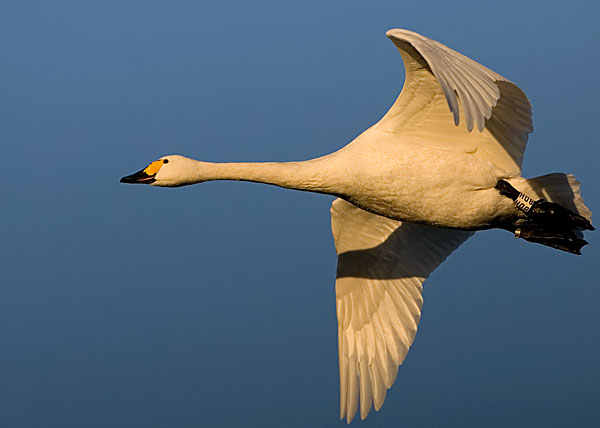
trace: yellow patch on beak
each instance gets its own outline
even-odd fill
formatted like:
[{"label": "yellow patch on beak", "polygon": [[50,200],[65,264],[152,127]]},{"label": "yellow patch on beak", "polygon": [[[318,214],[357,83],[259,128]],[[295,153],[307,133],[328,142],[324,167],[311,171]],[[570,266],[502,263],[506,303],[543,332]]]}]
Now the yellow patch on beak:
[{"label": "yellow patch on beak", "polygon": [[163,161],[162,160],[158,160],[153,162],[146,167],[143,171],[143,172],[149,176],[154,176],[159,170],[162,166],[163,165]]}]

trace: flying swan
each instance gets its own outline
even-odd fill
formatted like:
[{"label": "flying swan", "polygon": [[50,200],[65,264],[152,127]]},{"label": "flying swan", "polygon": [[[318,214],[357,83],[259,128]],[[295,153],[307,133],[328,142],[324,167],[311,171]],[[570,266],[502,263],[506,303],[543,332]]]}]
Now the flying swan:
[{"label": "flying swan", "polygon": [[340,418],[351,422],[359,407],[362,420],[368,415],[372,405],[379,411],[415,336],[422,306],[422,283],[443,260],[477,230],[500,228],[514,233],[516,237],[576,254],[586,243],[581,230],[594,230],[590,222],[591,212],[584,204],[577,180],[571,175],[556,173],[528,179],[521,177],[521,166],[528,135],[533,131],[530,102],[522,90],[500,75],[440,43],[408,30],[394,29],[386,32],[403,57],[406,73],[405,84],[399,97],[382,119],[340,150],[315,159],[297,162],[238,163],[208,163],[176,155],[164,156],[137,173],[122,178],[120,182],[175,187],[215,180],[240,180],[264,183],[292,189],[330,194],[337,197],[331,208],[332,231],[338,257],[336,284],[340,381]]}]

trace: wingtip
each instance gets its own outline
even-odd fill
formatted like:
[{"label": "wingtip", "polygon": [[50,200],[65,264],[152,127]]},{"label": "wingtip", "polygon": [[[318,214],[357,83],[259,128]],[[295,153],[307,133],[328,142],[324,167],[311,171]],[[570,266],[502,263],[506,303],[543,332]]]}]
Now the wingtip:
[{"label": "wingtip", "polygon": [[411,33],[415,33],[409,30],[397,28],[393,28],[386,31],[386,37],[387,37],[391,39],[396,38],[401,38],[402,34]]},{"label": "wingtip", "polygon": [[384,33],[388,37],[398,37],[403,34],[407,34],[420,35],[420,34],[414,31],[408,30],[404,28],[391,28]]},{"label": "wingtip", "polygon": [[390,29],[386,31],[386,37],[391,38],[393,37],[393,33],[399,29]]}]

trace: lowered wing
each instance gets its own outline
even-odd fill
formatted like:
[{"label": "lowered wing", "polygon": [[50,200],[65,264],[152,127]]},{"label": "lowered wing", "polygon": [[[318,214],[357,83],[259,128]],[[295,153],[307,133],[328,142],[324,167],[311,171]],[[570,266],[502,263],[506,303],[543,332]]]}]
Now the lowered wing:
[{"label": "lowered wing", "polygon": [[377,411],[383,404],[387,390],[392,386],[398,370],[413,342],[420,317],[422,302],[422,284],[432,271],[454,250],[470,236],[473,232],[438,228],[393,220],[369,213],[341,199],[336,199],[331,209],[333,235],[338,256],[336,287],[336,305],[337,309],[340,381],[340,418],[353,419],[360,403],[361,418],[365,419],[373,404]]}]

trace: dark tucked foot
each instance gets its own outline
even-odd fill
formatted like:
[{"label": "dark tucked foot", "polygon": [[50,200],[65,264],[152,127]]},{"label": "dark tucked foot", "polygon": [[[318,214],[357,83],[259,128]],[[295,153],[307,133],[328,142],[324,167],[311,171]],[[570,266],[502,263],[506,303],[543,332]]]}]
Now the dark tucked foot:
[{"label": "dark tucked foot", "polygon": [[540,199],[536,201],[514,188],[511,184],[504,180],[499,180],[495,187],[501,194],[513,200],[516,207],[523,212],[526,216],[515,221],[509,229],[515,231],[515,237],[552,247],[560,250],[580,255],[582,246],[589,244],[581,237],[579,230],[595,230],[590,221],[576,213],[558,204]]},{"label": "dark tucked foot", "polygon": [[555,231],[542,228],[538,226],[523,226],[515,229],[515,237],[524,239],[528,241],[552,247],[564,251],[579,255],[581,255],[581,248],[589,243],[588,242],[576,236],[573,232],[567,231]]},{"label": "dark tucked foot", "polygon": [[527,214],[533,221],[540,223],[550,223],[556,226],[568,229],[595,230],[591,223],[585,218],[558,204],[545,201],[542,199],[534,202],[533,205]]},{"label": "dark tucked foot", "polygon": [[576,213],[556,203],[546,201],[542,199],[535,201],[531,198],[521,193],[505,180],[499,180],[496,185],[496,189],[503,195],[513,200],[516,206],[522,211],[527,214],[529,221],[536,223],[552,225],[553,229],[584,230],[595,230],[590,221]]}]

